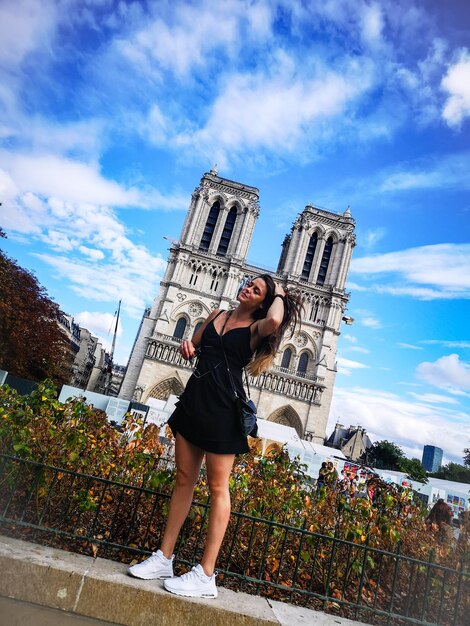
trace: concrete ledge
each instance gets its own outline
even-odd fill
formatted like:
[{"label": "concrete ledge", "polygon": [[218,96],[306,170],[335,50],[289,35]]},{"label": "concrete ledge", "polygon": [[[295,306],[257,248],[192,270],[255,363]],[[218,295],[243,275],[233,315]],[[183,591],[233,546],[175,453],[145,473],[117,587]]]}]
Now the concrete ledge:
[{"label": "concrete ledge", "polygon": [[146,581],[135,579],[127,575],[127,566],[117,562],[75,554],[6,537],[0,536],[0,594],[4,599],[0,606],[8,609],[8,622],[3,622],[3,616],[7,617],[3,609],[0,615],[0,626],[30,623],[13,617],[15,609],[30,613],[36,608],[38,614],[46,608],[53,612],[62,611],[63,620],[44,622],[50,624],[81,624],[77,618],[87,618],[122,626],[251,626],[290,626],[294,625],[343,626],[359,626],[357,622],[319,612],[221,588],[217,600],[182,598],[166,592],[162,587],[161,581]]}]

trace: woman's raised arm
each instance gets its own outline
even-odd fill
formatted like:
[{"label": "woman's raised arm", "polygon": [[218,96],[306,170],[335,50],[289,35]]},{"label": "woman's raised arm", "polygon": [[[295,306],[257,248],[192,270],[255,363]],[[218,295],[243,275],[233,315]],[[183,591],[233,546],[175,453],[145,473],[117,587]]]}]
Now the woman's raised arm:
[{"label": "woman's raised arm", "polygon": [[180,352],[184,359],[188,360],[194,357],[196,351],[200,344],[203,331],[207,326],[210,321],[218,314],[219,310],[218,308],[209,315],[195,334],[191,339],[187,339],[182,341],[179,348]]}]

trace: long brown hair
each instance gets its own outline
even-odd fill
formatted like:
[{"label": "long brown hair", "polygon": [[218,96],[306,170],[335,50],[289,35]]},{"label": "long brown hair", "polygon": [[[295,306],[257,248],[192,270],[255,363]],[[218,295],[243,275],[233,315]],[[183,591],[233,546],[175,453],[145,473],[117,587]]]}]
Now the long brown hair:
[{"label": "long brown hair", "polygon": [[[275,357],[283,336],[287,329],[290,329],[290,337],[294,334],[297,325],[300,326],[301,318],[304,309],[300,293],[285,290],[284,311],[284,315],[282,323],[273,333],[262,339],[255,351],[252,360],[247,368],[251,375],[257,376],[270,367]],[[270,307],[274,299],[276,286],[272,277],[268,274],[264,274],[259,276],[265,283],[267,287],[267,294],[261,306],[255,313],[256,320],[265,318]]]}]

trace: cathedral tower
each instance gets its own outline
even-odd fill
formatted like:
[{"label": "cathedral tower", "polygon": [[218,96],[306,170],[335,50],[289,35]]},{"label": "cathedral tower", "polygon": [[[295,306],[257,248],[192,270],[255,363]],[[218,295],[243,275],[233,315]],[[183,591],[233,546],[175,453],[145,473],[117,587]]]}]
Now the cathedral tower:
[{"label": "cathedral tower", "polygon": [[[150,397],[165,399],[172,393],[179,396],[191,373],[192,365],[181,358],[178,349],[181,340],[192,336],[212,310],[236,305],[236,296],[241,282],[264,273],[263,269],[247,264],[246,257],[259,211],[259,189],[221,178],[214,169],[202,176],[200,185],[194,191],[179,241],[171,244],[167,269],[152,307],[145,311],[121,388],[120,397],[144,402]],[[250,380],[252,398],[257,404],[259,417],[295,427],[300,437],[323,443],[336,371],[336,347],[341,322],[348,299],[344,289],[354,241],[354,222],[348,210],[341,215],[308,205],[295,221],[291,232],[285,239],[275,278],[287,288],[299,290],[303,294],[306,312],[301,329],[291,338],[285,339],[270,371]]]}]

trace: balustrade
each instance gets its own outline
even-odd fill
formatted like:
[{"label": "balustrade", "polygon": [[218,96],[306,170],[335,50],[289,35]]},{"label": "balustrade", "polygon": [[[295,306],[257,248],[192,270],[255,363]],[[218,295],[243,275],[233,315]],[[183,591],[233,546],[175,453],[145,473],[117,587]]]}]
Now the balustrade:
[{"label": "balustrade", "polygon": [[[275,365],[272,370],[264,373],[257,377],[249,376],[249,381],[252,386],[295,399],[307,402],[320,406],[323,389],[321,382],[323,378],[317,377],[310,373],[301,374]],[[187,369],[193,368],[193,364],[182,357],[179,351],[179,345],[181,339],[158,333],[148,343],[146,354],[146,358],[152,359]]]}]

